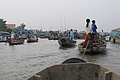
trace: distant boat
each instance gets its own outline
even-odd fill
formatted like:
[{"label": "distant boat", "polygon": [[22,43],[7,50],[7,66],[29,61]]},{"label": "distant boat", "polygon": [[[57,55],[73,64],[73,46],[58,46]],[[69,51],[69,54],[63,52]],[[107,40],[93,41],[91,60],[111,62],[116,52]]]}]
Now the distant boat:
[{"label": "distant boat", "polygon": [[111,40],[113,43],[117,43],[120,44],[120,28],[116,28],[118,29],[113,29],[111,32],[110,37],[111,35]]},{"label": "distant boat", "polygon": [[14,41],[10,40],[8,40],[9,45],[16,45],[23,44],[24,43],[24,39],[18,38],[20,39],[14,39]]},{"label": "distant boat", "polygon": [[47,38],[48,36],[48,32],[46,31],[40,31],[39,36],[41,38]]},{"label": "distant boat", "polygon": [[38,37],[34,35],[32,37],[31,35],[28,39],[27,37],[27,43],[38,42]]},{"label": "distant boat", "polygon": [[68,37],[62,37],[60,38],[59,38],[58,42],[60,46],[67,47],[75,46],[76,45],[76,41],[70,41],[70,38]]},{"label": "distant boat", "polygon": [[26,39],[27,39],[27,36],[25,35],[19,35],[19,38]]},{"label": "distant boat", "polygon": [[59,31],[49,31],[48,38],[48,40],[58,40],[59,38]]},{"label": "distant boat", "polygon": [[0,31],[0,42],[7,42],[7,37],[10,36],[10,33],[2,31]]},{"label": "distant boat", "polygon": [[31,77],[32,78],[26,79],[29,80],[120,80],[120,74],[113,72],[110,70],[100,65],[92,63],[87,62],[84,62],[80,63],[68,63],[56,65],[49,67],[39,72]]},{"label": "distant boat", "polygon": [[52,35],[48,37],[48,40],[58,40],[59,39],[58,35]]}]

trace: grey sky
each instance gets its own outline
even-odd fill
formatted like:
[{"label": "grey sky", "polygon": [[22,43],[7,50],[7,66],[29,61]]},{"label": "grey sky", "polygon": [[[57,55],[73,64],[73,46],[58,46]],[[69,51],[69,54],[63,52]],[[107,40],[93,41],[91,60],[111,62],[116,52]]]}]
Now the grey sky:
[{"label": "grey sky", "polygon": [[120,5],[120,0],[0,0],[0,18],[7,20],[7,23],[14,23],[18,25],[22,23],[22,22],[25,23],[28,29],[40,29],[41,27],[42,26],[44,30],[58,30],[62,29],[61,26],[66,26],[67,29],[71,29],[71,28],[79,30],[84,30],[85,22],[85,20],[86,18],[95,19],[97,23],[98,29],[100,32],[103,28],[104,31],[112,31],[110,30],[116,28],[120,27],[120,9],[119,11]]}]

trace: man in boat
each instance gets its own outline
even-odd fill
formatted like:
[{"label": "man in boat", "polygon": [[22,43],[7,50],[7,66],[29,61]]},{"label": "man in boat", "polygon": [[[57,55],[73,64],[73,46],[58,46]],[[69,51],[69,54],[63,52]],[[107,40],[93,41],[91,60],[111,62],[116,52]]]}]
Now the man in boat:
[{"label": "man in boat", "polygon": [[105,39],[105,34],[103,30],[102,31],[101,33],[101,37],[104,41]]},{"label": "man in boat", "polygon": [[74,40],[74,36],[73,29],[71,29],[70,32],[70,41],[73,42]]},{"label": "man in boat", "polygon": [[14,43],[14,35],[15,35],[13,31],[11,33],[11,42]]}]

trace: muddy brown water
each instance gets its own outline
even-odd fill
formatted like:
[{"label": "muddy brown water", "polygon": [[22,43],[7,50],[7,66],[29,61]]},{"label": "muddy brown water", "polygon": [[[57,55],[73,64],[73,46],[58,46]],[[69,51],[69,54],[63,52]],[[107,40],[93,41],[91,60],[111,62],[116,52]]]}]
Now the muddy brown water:
[{"label": "muddy brown water", "polygon": [[[77,58],[81,58],[82,56],[82,54],[80,54],[77,46],[70,48],[61,48],[59,45],[57,40],[39,39],[39,42],[35,43],[28,43],[26,42],[22,45],[9,46],[8,43],[6,46],[5,43],[0,43],[0,80],[25,80],[27,79],[38,72],[46,68],[47,67],[57,64],[60,64],[65,60],[69,58],[73,58],[73,57]],[[90,62],[92,62],[97,63],[106,67],[116,72],[120,73],[120,45],[116,44],[113,44],[108,42],[107,44],[106,53],[102,54],[92,55],[86,55],[85,54],[84,59]],[[77,40],[77,44],[83,41],[84,40]]]}]

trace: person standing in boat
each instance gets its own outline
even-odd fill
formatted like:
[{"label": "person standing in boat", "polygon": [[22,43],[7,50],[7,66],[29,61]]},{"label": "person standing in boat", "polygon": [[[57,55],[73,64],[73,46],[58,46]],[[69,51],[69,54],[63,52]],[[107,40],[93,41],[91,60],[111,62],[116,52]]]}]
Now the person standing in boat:
[{"label": "person standing in boat", "polygon": [[91,35],[92,39],[91,37],[92,40],[97,37],[97,27],[95,23],[95,20],[92,20],[92,37]]},{"label": "person standing in boat", "polygon": [[14,35],[15,35],[13,31],[11,33],[11,42],[14,43]]},{"label": "person standing in boat", "polygon": [[95,23],[95,20],[92,20],[92,32],[93,34],[97,34],[97,29],[96,31],[97,27]]},{"label": "person standing in boat", "polygon": [[86,32],[85,40],[83,46],[84,47],[87,45],[88,41],[88,34],[91,33],[91,28],[90,23],[90,19],[86,19],[86,24],[85,28]]},{"label": "person standing in boat", "polygon": [[70,39],[73,43],[74,40],[74,36],[73,29],[71,29],[70,32]]},{"label": "person standing in boat", "polygon": [[101,39],[105,40],[105,34],[103,30],[102,30],[100,34],[101,38]]}]

